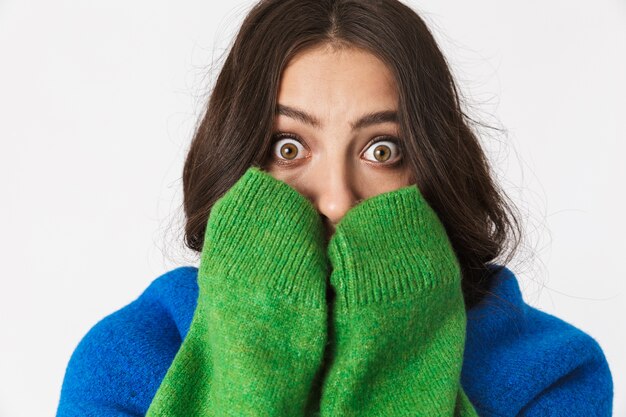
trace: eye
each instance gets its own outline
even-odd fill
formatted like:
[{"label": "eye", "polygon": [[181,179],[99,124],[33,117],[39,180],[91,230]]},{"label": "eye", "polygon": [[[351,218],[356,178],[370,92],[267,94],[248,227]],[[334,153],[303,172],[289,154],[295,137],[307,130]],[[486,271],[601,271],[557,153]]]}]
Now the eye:
[{"label": "eye", "polygon": [[[288,133],[280,132],[274,135],[274,141],[272,144],[271,152],[274,162],[280,165],[291,165],[295,160],[307,158],[305,157],[306,148],[296,136]],[[402,158],[401,146],[396,138],[388,136],[382,138],[372,140],[363,155],[371,156],[367,160],[376,164],[388,166],[395,165],[401,162]]]},{"label": "eye", "polygon": [[272,155],[275,157],[278,164],[289,164],[291,160],[302,159],[305,157],[298,158],[299,155],[304,155],[306,149],[298,139],[290,135],[280,133],[274,136],[276,138],[272,145]]},{"label": "eye", "polygon": [[397,140],[393,138],[389,137],[384,140],[378,140],[374,142],[368,147],[364,153],[364,155],[370,155],[373,159],[367,159],[370,161],[388,165],[399,161],[402,157],[401,148]]}]

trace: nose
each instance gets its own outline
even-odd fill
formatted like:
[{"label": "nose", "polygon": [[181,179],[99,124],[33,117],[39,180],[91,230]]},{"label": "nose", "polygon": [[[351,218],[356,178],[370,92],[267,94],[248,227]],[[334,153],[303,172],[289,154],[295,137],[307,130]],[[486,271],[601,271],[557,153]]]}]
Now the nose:
[{"label": "nose", "polygon": [[350,176],[349,172],[344,169],[335,169],[333,170],[327,170],[317,178],[313,191],[314,195],[313,197],[314,205],[322,216],[328,237],[333,234],[336,226],[348,210],[355,205],[358,200],[353,181]]}]

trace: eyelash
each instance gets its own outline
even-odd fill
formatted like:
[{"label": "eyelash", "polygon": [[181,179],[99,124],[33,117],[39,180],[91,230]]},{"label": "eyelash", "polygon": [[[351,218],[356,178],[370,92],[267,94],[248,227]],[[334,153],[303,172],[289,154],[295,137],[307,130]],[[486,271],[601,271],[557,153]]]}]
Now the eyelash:
[{"label": "eyelash", "polygon": [[[378,142],[385,142],[383,141],[393,142],[398,148],[401,156],[394,162],[388,163],[380,162],[382,163],[373,162],[368,160],[367,162],[373,165],[382,166],[387,168],[400,166],[404,160],[403,155],[403,150],[401,145],[399,139],[393,136],[388,136],[386,135],[377,137],[369,142],[364,149],[369,149],[374,144]],[[302,142],[298,136],[294,134],[283,132],[276,132],[272,137],[271,150],[271,154],[274,159],[274,162],[282,166],[287,166],[295,164],[297,162],[286,162],[283,160],[274,158],[273,147],[279,140],[287,138],[295,140],[302,144]]]}]

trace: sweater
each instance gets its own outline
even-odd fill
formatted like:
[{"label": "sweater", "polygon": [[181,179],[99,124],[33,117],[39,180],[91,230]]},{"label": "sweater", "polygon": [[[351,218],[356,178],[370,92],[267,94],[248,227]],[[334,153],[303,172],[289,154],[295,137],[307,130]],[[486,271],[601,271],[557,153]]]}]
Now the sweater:
[{"label": "sweater", "polygon": [[[289,185],[252,166],[212,208],[206,229],[198,277],[199,297],[191,327],[148,410],[148,417],[225,416],[416,416],[477,416],[460,385],[466,319],[459,264],[443,226],[414,184],[374,196],[353,207],[339,222],[326,250],[321,217],[309,200]],[[326,298],[327,275],[333,296],[330,304]],[[329,348],[327,361],[324,357],[327,342]]]},{"label": "sweater", "polygon": [[566,322],[524,303],[514,273],[504,266],[492,264],[493,277],[489,295],[466,313],[462,300],[458,265],[441,224],[414,185],[366,199],[345,214],[328,246],[328,257],[322,256],[319,219],[310,203],[293,189],[261,171],[251,168],[211,210],[200,267],[178,267],[158,277],[136,300],[98,322],[81,340],[68,362],[56,416],[235,415],[358,415],[611,416],[613,388],[609,366],[598,343],[590,336]]}]

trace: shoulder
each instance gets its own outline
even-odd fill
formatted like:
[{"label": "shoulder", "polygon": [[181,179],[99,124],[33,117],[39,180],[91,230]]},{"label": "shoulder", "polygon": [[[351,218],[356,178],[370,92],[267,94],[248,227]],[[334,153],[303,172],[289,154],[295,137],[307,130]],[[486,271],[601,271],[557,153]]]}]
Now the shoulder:
[{"label": "shoulder", "polygon": [[83,415],[98,416],[117,410],[118,415],[143,415],[188,331],[197,300],[197,267],[186,266],[176,268],[156,278],[139,297],[129,304],[98,321],[79,342],[69,361],[63,382],[57,416]]},{"label": "shoulder", "polygon": [[159,305],[164,313],[174,322],[180,335],[183,340],[189,328],[194,312],[198,294],[198,289],[197,280],[198,268],[191,266],[182,266],[169,271],[155,279],[140,297],[151,303]]},{"label": "shoulder", "polygon": [[494,277],[491,294],[468,312],[467,333],[461,382],[471,400],[484,415],[512,415],[535,416],[563,415],[578,416],[610,416],[612,412],[613,390],[612,376],[602,348],[592,336],[564,320],[528,305],[523,299],[515,274],[503,266]]}]

